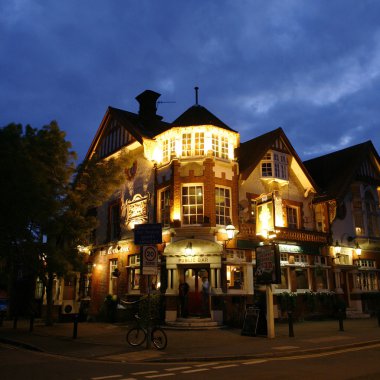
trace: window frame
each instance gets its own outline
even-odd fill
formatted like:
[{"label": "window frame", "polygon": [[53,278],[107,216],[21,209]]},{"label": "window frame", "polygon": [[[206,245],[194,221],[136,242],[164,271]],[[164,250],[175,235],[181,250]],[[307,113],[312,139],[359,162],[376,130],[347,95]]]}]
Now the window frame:
[{"label": "window frame", "polygon": [[273,150],[268,150],[263,157],[260,162],[261,178],[275,179],[283,181],[289,181],[289,173],[288,154],[279,151]]},{"label": "window frame", "polygon": [[[181,199],[182,221],[183,225],[200,225],[204,223],[204,184],[199,184],[193,183],[195,184],[182,184],[181,189]],[[184,195],[184,189],[195,188],[195,194],[188,193]],[[200,196],[198,192],[197,194],[198,189],[201,189],[201,193],[202,203],[197,203],[198,199],[196,199]],[[195,223],[191,223],[191,218],[195,216]],[[195,208],[196,212],[191,214],[190,210]],[[193,196],[195,200],[195,203],[191,203],[191,199]],[[189,202],[185,204],[184,199],[187,198]],[[188,208],[189,212],[185,212],[186,207]],[[199,207],[201,210],[201,212],[198,212]]]},{"label": "window frame", "polygon": [[[231,220],[231,216],[232,202],[231,196],[232,192],[230,187],[220,186],[215,186],[215,209],[216,225],[222,225],[224,226],[228,224],[228,220]],[[224,202],[224,204],[226,204],[226,200],[228,200],[229,205],[222,205],[222,203],[217,204],[217,191],[219,190],[224,192],[223,196]],[[224,210],[223,214],[219,212],[222,208]],[[228,192],[229,196],[227,197],[225,196],[226,192]],[[228,209],[228,212],[225,211]]]},{"label": "window frame", "polygon": [[[159,191],[158,219],[159,221],[162,225],[162,227],[169,227],[170,225],[170,213],[171,209],[170,204],[171,191],[170,187],[167,187],[160,190]],[[168,198],[166,195],[164,194],[168,194]]]}]

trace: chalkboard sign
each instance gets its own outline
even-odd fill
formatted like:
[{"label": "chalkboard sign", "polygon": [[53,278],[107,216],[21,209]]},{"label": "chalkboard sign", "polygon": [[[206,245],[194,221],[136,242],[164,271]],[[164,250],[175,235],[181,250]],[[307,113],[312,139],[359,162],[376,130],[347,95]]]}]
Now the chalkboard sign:
[{"label": "chalkboard sign", "polygon": [[252,336],[256,336],[257,334],[257,330],[260,313],[260,309],[251,306],[246,308],[241,335]]}]

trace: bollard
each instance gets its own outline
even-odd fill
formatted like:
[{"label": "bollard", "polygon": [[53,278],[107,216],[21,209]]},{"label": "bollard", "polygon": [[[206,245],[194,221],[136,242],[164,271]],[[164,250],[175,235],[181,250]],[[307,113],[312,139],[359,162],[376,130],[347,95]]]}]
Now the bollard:
[{"label": "bollard", "polygon": [[339,331],[344,331],[343,322],[343,313],[341,309],[338,310],[339,327]]},{"label": "bollard", "polygon": [[30,317],[29,326],[29,332],[32,332],[34,329],[34,315],[33,313]]},{"label": "bollard", "polygon": [[77,338],[78,326],[78,316],[79,318],[78,314],[74,314],[73,332],[73,339],[76,339]]},{"label": "bollard", "polygon": [[292,311],[288,311],[288,317],[289,333],[289,337],[294,337],[293,321],[292,316]]},{"label": "bollard", "polygon": [[380,327],[380,310],[378,310],[377,313],[378,326]]}]

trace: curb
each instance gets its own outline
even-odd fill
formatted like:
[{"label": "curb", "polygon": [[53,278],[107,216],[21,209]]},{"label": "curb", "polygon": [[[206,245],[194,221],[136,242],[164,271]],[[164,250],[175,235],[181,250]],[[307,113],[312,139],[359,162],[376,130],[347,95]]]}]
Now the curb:
[{"label": "curb", "polygon": [[278,352],[270,352],[253,354],[226,356],[202,357],[197,357],[191,358],[187,357],[175,358],[154,358],[143,360],[143,362],[152,363],[165,363],[188,362],[209,362],[217,360],[220,361],[246,360],[251,359],[262,359],[281,358],[290,356],[293,357],[302,354],[302,355],[322,353],[332,352],[340,350],[364,347],[380,344],[380,340],[374,340],[368,341],[343,345],[321,347],[309,349],[301,349]]},{"label": "curb", "polygon": [[43,352],[45,351],[33,345],[15,340],[0,337],[0,342],[3,343],[14,346],[23,348],[29,350],[37,352]]},{"label": "curb", "polygon": [[[361,342],[342,345],[328,346],[306,349],[308,348],[301,348],[293,350],[278,352],[267,352],[251,354],[239,355],[210,356],[206,357],[168,357],[148,358],[141,361],[141,362],[152,363],[176,363],[185,362],[189,363],[194,362],[230,361],[239,360],[268,359],[290,357],[301,355],[306,355],[322,353],[327,353],[341,350],[372,346],[373,345],[380,345],[380,340],[370,340]],[[0,337],[0,342],[10,345],[37,352],[41,352],[50,353],[36,346],[16,340]],[[106,360],[103,358],[92,358],[90,359],[104,362],[121,362],[114,360]],[[59,356],[70,357],[64,354],[59,354]],[[77,359],[81,359],[78,356]]]}]

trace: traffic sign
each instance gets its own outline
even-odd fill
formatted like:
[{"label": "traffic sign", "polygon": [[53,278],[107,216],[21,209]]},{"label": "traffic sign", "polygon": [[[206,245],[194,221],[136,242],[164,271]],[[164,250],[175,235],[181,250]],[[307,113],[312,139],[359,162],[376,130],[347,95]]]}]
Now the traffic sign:
[{"label": "traffic sign", "polygon": [[157,275],[158,273],[158,251],[156,246],[150,245],[145,245],[142,249],[142,274],[145,275]]}]

